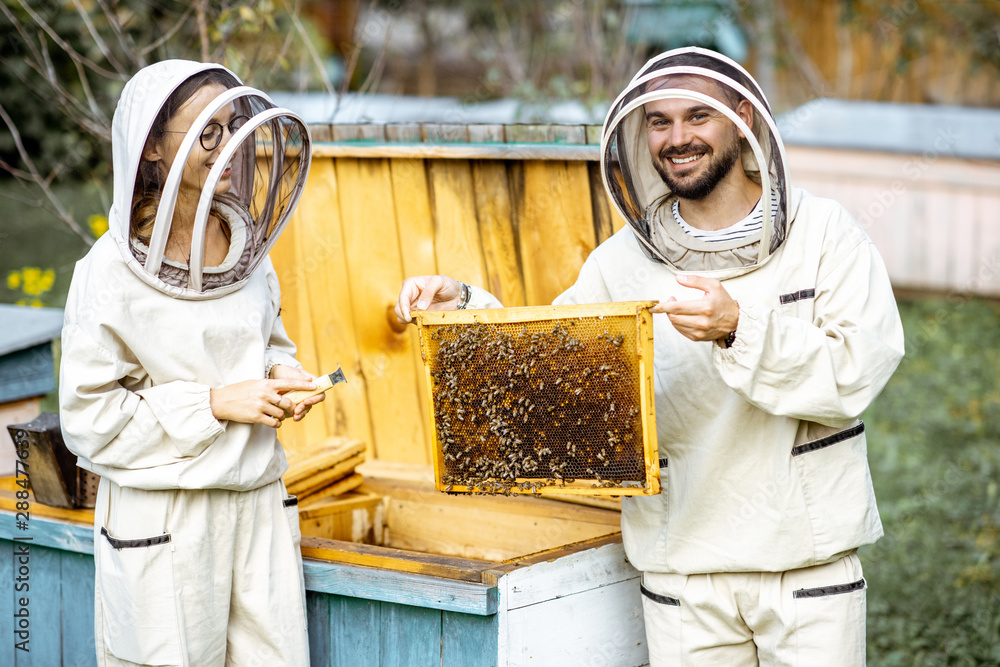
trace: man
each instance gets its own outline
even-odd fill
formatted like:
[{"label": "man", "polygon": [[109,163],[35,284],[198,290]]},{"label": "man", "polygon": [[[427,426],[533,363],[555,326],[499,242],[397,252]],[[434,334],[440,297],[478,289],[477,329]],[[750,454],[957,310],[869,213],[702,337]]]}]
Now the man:
[{"label": "man", "polygon": [[[864,425],[858,418],[887,382],[903,355],[903,332],[884,265],[864,231],[842,206],[788,186],[782,145],[765,99],[755,81],[735,63],[711,51],[692,48],[668,52],[649,61],[613,105],[604,126],[602,164],[606,187],[628,226],[595,250],[585,263],[575,284],[555,301],[560,304],[656,299],[654,366],[658,438],[664,488],[660,496],[623,498],[622,529],[628,558],[641,571],[645,624],[652,665],[851,667],[865,662],[865,582],[855,550],[882,535],[867,463]],[[442,276],[407,279],[395,310],[402,321],[412,308],[498,307],[490,294]]]}]

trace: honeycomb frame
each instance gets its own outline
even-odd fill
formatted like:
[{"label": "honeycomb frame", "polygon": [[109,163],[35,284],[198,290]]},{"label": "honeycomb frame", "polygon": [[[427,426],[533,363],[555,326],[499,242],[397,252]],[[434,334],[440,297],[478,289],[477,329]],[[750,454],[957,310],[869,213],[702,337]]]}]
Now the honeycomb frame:
[{"label": "honeycomb frame", "polygon": [[448,311],[415,311],[427,389],[426,400],[436,490],[452,493],[511,494],[545,493],[596,496],[654,495],[660,492],[653,384],[653,351],[652,300],[598,304]]}]

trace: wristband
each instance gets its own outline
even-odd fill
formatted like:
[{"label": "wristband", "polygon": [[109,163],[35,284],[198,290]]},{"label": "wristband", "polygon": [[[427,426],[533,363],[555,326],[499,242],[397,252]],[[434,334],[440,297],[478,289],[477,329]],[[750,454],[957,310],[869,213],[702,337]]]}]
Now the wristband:
[{"label": "wristband", "polygon": [[736,331],[734,330],[727,335],[724,339],[719,339],[720,344],[723,348],[727,349],[731,348],[735,341],[736,335]]},{"label": "wristband", "polygon": [[463,282],[461,282],[461,293],[459,301],[456,309],[462,310],[466,309],[470,300],[471,296],[471,290],[469,286]]}]

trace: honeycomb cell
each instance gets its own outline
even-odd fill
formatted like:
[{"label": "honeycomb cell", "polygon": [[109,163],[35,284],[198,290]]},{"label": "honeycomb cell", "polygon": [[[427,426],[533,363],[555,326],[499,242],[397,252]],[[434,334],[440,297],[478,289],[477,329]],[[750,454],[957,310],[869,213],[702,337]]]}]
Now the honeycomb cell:
[{"label": "honeycomb cell", "polygon": [[[641,307],[621,308],[622,304],[612,304],[624,314],[551,318],[552,308],[538,309],[545,319],[531,319],[533,308],[522,308],[502,321],[446,322],[447,314],[437,314],[438,325],[420,318],[422,352],[430,381],[438,488],[446,491],[498,494],[529,493],[591,489],[602,495],[656,492],[658,467],[648,465],[655,457],[655,438],[646,438],[652,417],[651,397],[641,391],[650,363],[642,364],[643,339],[652,335],[636,323],[645,311]],[[455,317],[473,318],[466,312]]]}]

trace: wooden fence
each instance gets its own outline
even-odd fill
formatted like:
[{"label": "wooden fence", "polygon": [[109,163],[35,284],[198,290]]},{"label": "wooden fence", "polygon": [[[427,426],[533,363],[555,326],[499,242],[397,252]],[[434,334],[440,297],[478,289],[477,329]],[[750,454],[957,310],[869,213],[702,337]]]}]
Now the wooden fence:
[{"label": "wooden fence", "polygon": [[[292,450],[335,434],[368,442],[368,457],[403,463],[429,464],[428,419],[418,346],[414,329],[398,326],[392,313],[400,284],[406,276],[441,273],[487,288],[506,305],[543,305],[571,285],[588,254],[624,224],[609,206],[598,170],[597,127],[421,125],[405,126],[314,126],[317,145],[305,194],[294,219],[271,254],[282,284],[283,321],[299,348],[299,360],[312,372],[331,372],[341,364],[349,382],[330,391],[322,408],[299,424],[285,423],[278,436]],[[788,146],[793,182],[819,195],[837,198],[861,221],[880,249],[896,287],[1000,294],[1000,163]]]}]

